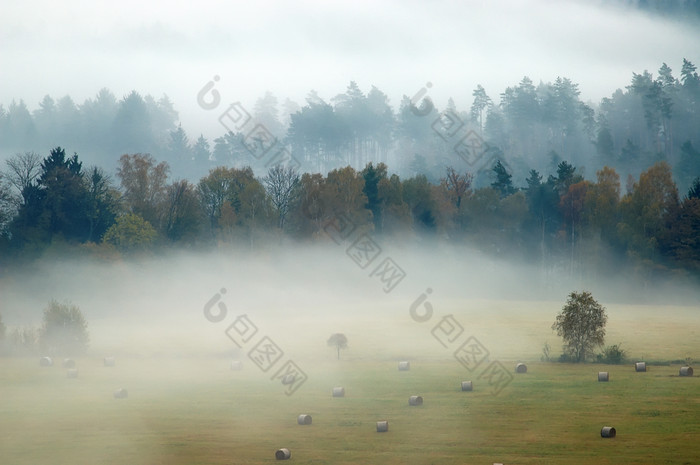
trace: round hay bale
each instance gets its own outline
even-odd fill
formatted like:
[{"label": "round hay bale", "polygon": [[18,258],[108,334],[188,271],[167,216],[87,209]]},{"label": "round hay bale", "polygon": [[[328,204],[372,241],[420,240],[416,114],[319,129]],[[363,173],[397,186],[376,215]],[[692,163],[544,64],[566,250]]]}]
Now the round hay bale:
[{"label": "round hay bale", "polygon": [[280,448],[282,449],[278,449],[275,453],[275,458],[278,460],[286,460],[290,458],[291,456],[291,452],[286,448]]},{"label": "round hay bale", "polygon": [[115,390],[114,393],[114,398],[117,399],[124,399],[128,397],[128,392],[126,389],[122,388]]},{"label": "round hay bale", "polygon": [[78,376],[78,370],[74,368],[72,368],[67,370],[67,378],[77,378]]},{"label": "round hay bale", "polygon": [[602,438],[614,438],[616,435],[616,431],[614,427],[605,426],[601,428],[601,433],[600,433]]},{"label": "round hay bale", "polygon": [[377,432],[387,432],[388,430],[388,421],[378,421],[376,424],[376,428]]},{"label": "round hay bale", "polygon": [[332,390],[332,396],[335,397],[344,397],[345,393],[345,391],[344,387],[334,387]]},{"label": "round hay bale", "polygon": [[53,361],[51,357],[46,356],[40,358],[40,366],[44,367],[48,367],[53,366]]},{"label": "round hay bale", "polygon": [[62,363],[62,366],[65,368],[75,368],[75,362],[74,360],[69,358],[65,358]]},{"label": "round hay bale", "polygon": [[418,406],[423,405],[423,400],[422,396],[410,396],[409,399],[409,405],[412,406]]},{"label": "round hay bale", "polygon": [[473,385],[472,381],[462,381],[461,384],[461,390],[464,391],[472,391],[473,389]]},{"label": "round hay bale", "polygon": [[299,425],[308,425],[312,424],[312,418],[310,415],[306,414],[301,414],[299,415],[298,416],[297,421]]},{"label": "round hay bale", "polygon": [[114,367],[115,365],[115,361],[114,357],[105,357],[103,361],[104,366],[107,367]]},{"label": "round hay bale", "polygon": [[636,362],[635,365],[635,371],[638,372],[646,372],[646,363],[644,362]]},{"label": "round hay bale", "polygon": [[233,360],[235,361],[231,361],[230,366],[230,370],[235,371],[240,371],[242,368],[242,362],[237,360]]},{"label": "round hay bale", "polygon": [[688,377],[693,376],[693,368],[689,366],[684,366],[686,367],[681,367],[679,372],[679,376],[685,377],[687,376]]},{"label": "round hay bale", "polygon": [[410,362],[406,361],[400,361],[398,365],[398,370],[401,371],[409,371],[410,369]]},{"label": "round hay bale", "polygon": [[601,382],[608,382],[609,380],[609,373],[607,372],[598,372],[598,381]]},{"label": "round hay bale", "polygon": [[526,373],[527,371],[527,366],[523,363],[518,363],[515,368],[515,372],[518,373]]}]

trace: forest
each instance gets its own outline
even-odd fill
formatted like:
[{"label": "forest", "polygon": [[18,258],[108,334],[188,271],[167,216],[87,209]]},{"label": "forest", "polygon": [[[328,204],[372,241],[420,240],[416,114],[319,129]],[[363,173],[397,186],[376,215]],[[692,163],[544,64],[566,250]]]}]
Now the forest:
[{"label": "forest", "polygon": [[474,91],[470,109],[457,109],[452,100],[440,111],[424,88],[414,96],[405,96],[395,112],[385,94],[374,86],[365,94],[354,82],[328,103],[311,90],[304,106],[266,94],[252,107],[250,125],[226,126],[227,112],[219,114],[222,135],[210,142],[202,135],[192,141],[178,121],[178,114],[168,97],[142,96],[135,90],[119,101],[107,88],[78,106],[68,95],[57,100],[47,95],[31,113],[24,100],[0,107],[0,153],[9,154],[0,172],[0,267],[35,258],[55,248],[111,259],[178,248],[208,248],[231,244],[243,248],[257,248],[274,241],[331,241],[329,233],[346,227],[397,240],[434,240],[470,244],[496,256],[519,258],[541,265],[543,272],[595,278],[599,273],[629,271],[645,283],[659,277],[698,276],[700,266],[700,78],[694,64],[684,59],[678,78],[665,62],[657,72],[632,73],[631,83],[595,105],[581,100],[578,85],[567,78],[536,84],[526,76],[493,99],[480,84]]}]

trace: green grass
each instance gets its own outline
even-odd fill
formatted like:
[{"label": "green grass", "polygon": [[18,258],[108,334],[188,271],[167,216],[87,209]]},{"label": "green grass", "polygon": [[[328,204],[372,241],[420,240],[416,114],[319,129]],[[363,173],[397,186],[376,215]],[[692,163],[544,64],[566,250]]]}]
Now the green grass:
[{"label": "green grass", "polygon": [[[491,396],[477,378],[453,360],[412,360],[410,372],[399,372],[395,361],[341,360],[314,363],[307,368],[309,379],[291,398],[284,395],[280,386],[250,363],[241,372],[230,372],[225,359],[118,358],[116,368],[103,368],[100,358],[78,358],[79,379],[68,379],[60,366],[42,368],[34,358],[0,358],[0,462],[10,464],[256,464],[273,462],[275,449],[286,446],[292,453],[292,462],[308,464],[345,464],[368,463],[397,464],[513,463],[524,464],[631,464],[694,463],[700,455],[700,378],[678,378],[678,366],[651,366],[646,373],[635,373],[632,364],[615,366],[528,363],[528,374],[516,375],[512,383],[497,396]],[[618,436],[613,439],[600,439],[601,426],[615,426]],[[295,419],[299,413],[311,414],[313,425],[298,426]],[[331,398],[331,388],[337,384],[346,387],[346,398]],[[115,400],[112,391],[123,386],[129,390],[129,399]],[[425,404],[414,408],[408,405],[409,395],[423,395]],[[389,433],[376,433],[375,421],[389,420]],[[460,380],[474,380],[474,392],[460,392]],[[597,371],[610,371],[610,383],[597,383]]]}]

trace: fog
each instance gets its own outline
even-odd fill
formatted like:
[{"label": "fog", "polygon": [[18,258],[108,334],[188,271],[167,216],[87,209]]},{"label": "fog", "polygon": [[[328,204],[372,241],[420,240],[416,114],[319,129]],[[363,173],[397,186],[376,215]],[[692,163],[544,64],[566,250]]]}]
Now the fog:
[{"label": "fog", "polygon": [[[297,362],[333,361],[336,352],[324,343],[333,332],[346,333],[350,345],[340,358],[380,360],[413,359],[444,359],[447,355],[431,336],[431,330],[445,315],[453,315],[475,337],[488,347],[494,357],[538,359],[544,341],[560,342],[549,327],[571,291],[588,290],[609,310],[613,335],[621,321],[635,322],[639,317],[652,328],[656,320],[687,327],[690,320],[697,326],[699,293],[697,288],[656,284],[645,289],[637,281],[623,277],[603,277],[595,282],[551,276],[544,277],[534,265],[496,260],[464,247],[383,244],[382,257],[390,257],[406,275],[390,292],[385,292],[382,281],[371,275],[373,266],[362,269],[346,254],[346,246],[333,244],[308,246],[292,243],[247,253],[224,249],[211,253],[182,252],[114,262],[56,257],[50,257],[20,270],[10,270],[0,284],[1,313],[7,327],[41,327],[42,311],[51,299],[77,304],[87,318],[91,340],[89,354],[96,356],[244,358],[245,354],[224,333],[237,317],[245,314],[257,327],[260,335],[267,335]],[[412,317],[411,306],[415,304],[417,316],[425,316],[425,302],[432,307],[432,319],[428,324]],[[220,301],[226,309],[221,321],[212,321],[204,315],[208,301],[212,316],[220,315]],[[627,341],[631,347],[643,347],[644,327],[638,340]]]},{"label": "fog", "polygon": [[430,80],[432,98],[441,108],[451,96],[459,108],[469,107],[476,84],[482,84],[493,97],[526,74],[536,83],[565,76],[580,84],[582,99],[596,102],[628,84],[631,71],[656,70],[661,62],[679,63],[683,57],[698,63],[700,30],[694,22],[659,16],[617,6],[620,2],[556,1],[536,0],[525,2],[511,0],[455,2],[443,0],[438,2],[302,1],[224,2],[209,0],[195,4],[177,3],[164,7],[129,0],[117,3],[81,1],[62,2],[9,0],[0,5],[0,101],[6,105],[22,98],[33,111],[44,95],[70,95],[76,103],[92,97],[105,86],[119,98],[132,90],[157,96],[167,94],[178,108],[183,126],[191,135],[220,136],[217,120],[196,106],[196,93],[214,76],[220,76],[219,90],[225,102],[239,100],[249,107],[267,91],[302,104],[309,90],[316,89],[322,98],[331,99],[353,79],[364,90],[374,85],[386,92],[395,107],[403,95],[412,95]]},{"label": "fog", "polygon": [[[516,447],[520,458],[591,452],[598,422],[617,421],[626,454],[663,450],[651,441],[683,439],[697,424],[681,419],[694,411],[670,365],[697,360],[700,305],[693,223],[683,221],[699,211],[689,193],[681,202],[689,215],[658,213],[657,238],[639,218],[657,198],[676,197],[673,180],[636,210],[618,208],[619,184],[583,183],[604,165],[617,168],[630,200],[639,173],[661,159],[671,162],[683,198],[700,163],[691,143],[697,147],[697,88],[678,80],[693,82],[692,63],[700,63],[700,17],[646,12],[632,0],[305,1],[219,1],[184,2],[7,0],[0,2],[0,124],[0,163],[19,151],[28,160],[58,145],[113,174],[119,155],[150,151],[172,165],[172,180],[150,183],[168,195],[137,211],[145,191],[131,191],[93,170],[93,203],[62,201],[67,190],[49,188],[32,178],[23,186],[0,169],[0,300],[0,349],[3,431],[0,437],[0,463],[128,463],[259,462],[280,447],[292,447],[297,460],[325,463],[312,449],[334,455],[333,463],[354,463],[374,456],[397,463],[416,450],[413,462],[459,463],[478,448],[478,459]],[[363,139],[329,136],[342,150],[311,143],[294,146],[310,153],[321,178],[346,156],[370,157],[347,149],[389,134],[387,147],[371,146],[396,174],[396,203],[379,206],[379,175],[359,173],[368,157],[304,205],[295,197],[285,228],[274,216],[261,180],[242,178],[243,164],[253,164],[259,176],[269,165],[247,146],[222,139],[221,111],[235,100],[251,111],[268,90],[277,97],[279,139],[290,147],[288,98],[302,106],[312,90],[329,103],[353,82],[367,96],[374,85],[388,96],[392,122]],[[427,89],[436,109],[469,110],[479,84],[495,103],[525,75],[537,86],[563,77],[572,99],[543,99],[543,114],[565,101],[562,120],[541,123],[538,110],[521,120],[517,109],[507,111],[492,147],[513,161],[507,184],[465,158],[428,118],[395,123],[402,98]],[[608,311],[604,349],[619,344],[628,360],[647,360],[657,371],[640,381],[619,367],[603,397],[573,384],[604,366],[536,363],[569,360],[552,325],[572,291],[589,291]],[[76,305],[85,317],[90,340],[85,352],[53,346],[42,326],[51,301]],[[601,100],[630,85],[632,73],[656,72],[662,64],[672,66],[675,77],[662,88],[677,100],[658,99],[659,121],[650,121],[644,82],[601,112]],[[600,229],[575,221],[572,185],[614,187],[614,209],[599,194]],[[195,182],[216,164],[230,169],[230,179],[248,184],[219,205],[203,199],[208,184]],[[145,106],[152,114],[138,121],[132,107],[117,120],[117,103],[133,92],[169,104]],[[349,252],[355,229],[367,232],[382,250],[362,263]],[[530,362],[534,368],[497,401],[503,379],[510,383],[515,362]],[[254,349],[264,343],[279,350],[279,358],[264,369],[255,366]],[[207,111],[196,98],[210,82],[223,102],[217,111]],[[109,113],[84,111],[102,88],[114,93]],[[61,109],[42,120],[38,105],[47,94],[72,112],[72,121]],[[392,434],[368,441],[373,421],[384,415],[392,421]],[[478,370],[456,354],[470,342],[485,355]],[[212,146],[193,155],[184,137],[175,145],[178,124],[192,143],[202,133]],[[293,431],[295,414],[319,414],[315,430]],[[404,393],[426,395],[426,409],[406,412]],[[349,403],[333,405],[329,390],[340,383],[349,385]],[[622,388],[645,397],[624,417]],[[567,407],[565,423],[551,424],[552,397]],[[414,364],[416,377],[390,378],[403,359]],[[346,334],[349,345],[338,353],[326,342],[333,333]],[[459,398],[458,380],[475,379],[475,396]],[[30,117],[11,119],[5,110],[24,100]],[[80,378],[58,368],[64,356],[74,357]],[[460,158],[470,166],[451,171],[456,204],[444,174]],[[369,113],[357,113],[344,130],[351,136]],[[57,360],[54,369],[40,368],[37,358],[48,354]],[[75,234],[82,219],[90,219],[90,239]],[[484,194],[469,204],[471,173],[479,170],[473,189]],[[83,177],[57,172],[77,191]],[[149,133],[142,139],[126,140],[132,125]],[[40,171],[37,157],[36,176],[55,175],[45,158]],[[317,113],[306,127],[323,127],[325,114]],[[494,388],[489,367],[504,362]],[[116,388],[130,389],[128,400],[111,397]],[[128,218],[123,245],[116,220]],[[249,209],[241,211],[241,192],[251,195]],[[322,233],[347,224],[350,228],[328,238]],[[672,179],[662,166],[650,180]],[[669,101],[673,104],[673,131],[667,131]],[[70,229],[53,225],[68,212]],[[103,368],[102,357],[115,357],[115,368]],[[228,365],[235,360],[244,364],[240,373]],[[139,214],[152,212],[152,226]],[[284,367],[296,369],[289,382]]]}]

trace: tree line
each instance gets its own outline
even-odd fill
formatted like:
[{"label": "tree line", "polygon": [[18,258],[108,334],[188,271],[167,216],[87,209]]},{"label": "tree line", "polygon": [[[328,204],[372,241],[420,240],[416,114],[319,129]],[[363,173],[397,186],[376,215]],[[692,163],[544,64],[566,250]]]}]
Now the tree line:
[{"label": "tree line", "polygon": [[697,274],[700,270],[700,178],[696,178],[685,195],[679,194],[669,163],[660,160],[622,188],[619,173],[609,166],[598,170],[594,180],[586,180],[575,165],[562,160],[551,173],[531,169],[525,183],[519,186],[500,159],[491,166],[492,183],[483,187],[473,186],[474,173],[448,168],[436,183],[423,174],[402,178],[382,163],[368,163],[361,171],[347,166],[326,173],[302,173],[287,165],[271,166],[263,177],[257,177],[250,167],[234,168],[219,165],[195,183],[182,179],[171,180],[169,164],[144,153],[121,155],[115,180],[98,167],[84,168],[79,156],[57,146],[44,158],[32,152],[11,156],[0,176],[0,260],[5,263],[39,256],[52,246],[110,257],[176,248],[208,248],[229,245],[254,249],[282,240],[321,242],[331,240],[327,231],[340,228],[339,221],[371,234],[391,238],[431,237],[441,241],[473,244],[495,256],[521,258],[541,266],[544,275],[564,272],[593,278],[604,271],[631,270],[643,281],[674,273]]},{"label": "tree line", "polygon": [[[535,83],[527,76],[495,97],[479,84],[471,93],[473,98],[470,108],[458,109],[451,98],[443,109],[438,109],[427,91],[419,112],[414,98],[405,95],[394,110],[386,94],[374,86],[366,94],[352,81],[345,91],[327,101],[312,90],[302,106],[288,99],[281,104],[268,92],[249,110],[255,122],[265,128],[266,135],[280,142],[298,162],[302,172],[326,173],[349,165],[359,171],[369,163],[385,163],[404,179],[423,173],[431,183],[438,183],[448,167],[473,170],[475,187],[487,187],[492,181],[491,167],[466,164],[456,153],[454,140],[446,138],[443,130],[447,120],[456,121],[482,138],[491,158],[498,159],[509,168],[516,183],[524,185],[531,169],[553,173],[563,159],[574,164],[588,179],[605,166],[615,169],[624,181],[638,178],[641,172],[660,160],[669,164],[679,189],[687,191],[700,170],[700,79],[695,64],[684,58],[679,74],[664,62],[656,72],[633,73],[629,85],[595,104],[581,100],[579,86],[563,76],[550,83]],[[247,132],[221,127],[222,135],[209,141],[204,135],[192,139],[178,122],[178,114],[168,97],[142,96],[134,91],[119,101],[108,89],[102,89],[96,96],[78,105],[68,96],[55,100],[47,95],[32,113],[22,100],[0,107],[0,152],[8,153],[31,151],[43,153],[60,144],[71,147],[92,164],[111,167],[115,159],[123,153],[149,153],[168,162],[174,176],[194,182],[219,165],[239,169],[250,166],[256,174],[265,174],[267,159],[257,160],[245,147]]]}]

